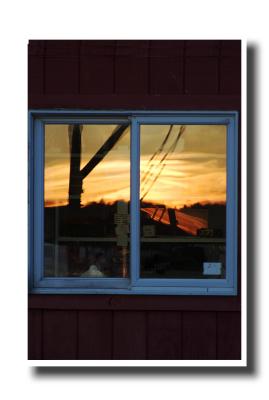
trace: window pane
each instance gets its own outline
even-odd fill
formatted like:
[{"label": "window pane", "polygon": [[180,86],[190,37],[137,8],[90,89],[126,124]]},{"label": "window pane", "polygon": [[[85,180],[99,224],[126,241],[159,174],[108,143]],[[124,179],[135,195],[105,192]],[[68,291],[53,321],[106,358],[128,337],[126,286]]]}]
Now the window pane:
[{"label": "window pane", "polygon": [[65,277],[128,277],[129,261],[129,216],[130,194],[130,130],[128,126],[106,125],[58,125],[50,124],[45,126],[45,163],[44,186],[44,224],[45,228],[44,271],[44,276]]},{"label": "window pane", "polygon": [[226,125],[142,125],[140,131],[141,154],[140,163],[140,199],[141,253],[141,277],[146,278],[225,278],[226,197]]}]

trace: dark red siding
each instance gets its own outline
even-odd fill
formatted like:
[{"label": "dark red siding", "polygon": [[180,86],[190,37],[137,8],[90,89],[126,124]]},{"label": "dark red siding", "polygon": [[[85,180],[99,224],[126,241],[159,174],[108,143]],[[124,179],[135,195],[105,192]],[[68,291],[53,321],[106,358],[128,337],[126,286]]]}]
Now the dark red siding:
[{"label": "dark red siding", "polygon": [[77,331],[78,341],[78,346],[77,359],[112,359],[112,335],[113,313],[112,311],[89,310],[91,311],[84,310],[82,311],[78,311],[78,327]]},{"label": "dark red siding", "polygon": [[149,311],[148,314],[148,330],[147,334],[148,354],[147,352],[148,359],[180,359],[182,355],[182,338],[181,334],[182,330],[182,313],[177,311]]},{"label": "dark red siding", "polygon": [[240,359],[240,299],[236,297],[223,298],[219,297],[155,296],[100,296],[72,295],[68,296],[56,295],[31,295],[29,302],[30,309],[29,316],[29,332],[30,336],[29,359],[53,359],[57,358],[66,359],[213,359]]},{"label": "dark red siding", "polygon": [[44,359],[61,359],[66,360],[71,359],[75,359],[77,354],[77,312],[68,310],[63,311],[53,310],[44,310],[43,315],[43,338],[42,345],[43,355]]},{"label": "dark red siding", "polygon": [[[48,41],[38,41],[29,42],[29,108],[135,109],[184,110],[240,110],[241,98],[241,41]],[[240,295],[234,297],[166,296],[37,295],[29,295],[29,359],[241,359],[241,330]]]}]

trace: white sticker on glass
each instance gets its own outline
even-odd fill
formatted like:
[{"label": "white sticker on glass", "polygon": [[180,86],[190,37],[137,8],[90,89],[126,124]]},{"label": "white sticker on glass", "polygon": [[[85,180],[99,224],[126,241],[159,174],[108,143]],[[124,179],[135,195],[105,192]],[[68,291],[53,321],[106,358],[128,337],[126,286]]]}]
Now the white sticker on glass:
[{"label": "white sticker on glass", "polygon": [[203,274],[206,275],[221,275],[221,270],[222,264],[219,262],[204,262],[203,265]]}]

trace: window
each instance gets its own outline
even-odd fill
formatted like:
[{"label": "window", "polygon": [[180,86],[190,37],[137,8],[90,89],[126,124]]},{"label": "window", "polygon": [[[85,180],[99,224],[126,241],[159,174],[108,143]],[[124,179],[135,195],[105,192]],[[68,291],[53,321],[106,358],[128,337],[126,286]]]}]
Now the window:
[{"label": "window", "polygon": [[35,293],[83,293],[236,295],[237,276],[237,112],[193,112],[113,111],[30,111],[29,145],[29,264],[30,292]]}]

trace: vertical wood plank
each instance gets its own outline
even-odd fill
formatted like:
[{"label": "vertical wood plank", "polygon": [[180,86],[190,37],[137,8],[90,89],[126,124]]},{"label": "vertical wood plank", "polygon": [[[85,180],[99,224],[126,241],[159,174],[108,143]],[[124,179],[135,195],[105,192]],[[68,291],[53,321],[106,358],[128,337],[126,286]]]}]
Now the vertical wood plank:
[{"label": "vertical wood plank", "polygon": [[46,41],[45,55],[46,53],[45,66],[45,93],[54,94],[75,94],[79,92],[79,63],[80,41],[64,40],[63,41],[57,40]]},{"label": "vertical wood plank", "polygon": [[221,61],[220,70],[220,92],[223,94],[241,94],[241,57],[222,57]]},{"label": "vertical wood plank", "polygon": [[113,359],[146,359],[146,313],[142,311],[118,311],[114,313],[114,319],[113,342]]},{"label": "vertical wood plank", "polygon": [[44,89],[44,45],[45,41],[40,40],[29,41],[28,50],[28,94],[42,94]]},{"label": "vertical wood plank", "polygon": [[203,359],[205,360],[216,359],[216,312],[202,312],[184,312],[182,315],[182,359]]},{"label": "vertical wood plank", "polygon": [[153,311],[148,313],[148,359],[181,359],[181,315],[179,312],[171,311]]},{"label": "vertical wood plank", "polygon": [[220,43],[222,41],[216,40],[187,40],[186,43],[186,56],[189,57],[194,57],[192,56],[199,57],[218,57],[219,53]]},{"label": "vertical wood plank", "polygon": [[187,94],[216,94],[218,91],[218,57],[188,57],[186,60],[186,81],[185,85]]},{"label": "vertical wood plank", "polygon": [[67,310],[63,311],[51,311],[45,310],[43,318],[43,339],[44,359],[52,360],[57,359],[61,360],[76,359],[77,357],[77,316],[76,311],[71,311]]},{"label": "vertical wood plank", "polygon": [[230,360],[234,359],[238,360],[241,359],[241,312],[218,312],[217,315],[217,359]]},{"label": "vertical wood plank", "polygon": [[80,77],[80,94],[112,94],[114,89],[114,57],[116,41],[110,40],[112,41],[93,40],[95,41],[82,41],[81,48]]},{"label": "vertical wood plank", "polygon": [[177,94],[182,93],[183,89],[182,79],[183,69],[183,55],[184,41],[161,41],[157,40],[151,42],[150,53],[150,94]]},{"label": "vertical wood plank", "polygon": [[148,91],[148,41],[141,41],[135,40],[131,41],[125,40],[127,41],[118,41],[117,46],[115,64],[115,90],[117,94],[139,94],[137,93],[146,94]]},{"label": "vertical wood plank", "polygon": [[38,360],[42,359],[42,310],[28,310],[28,359],[31,360]]},{"label": "vertical wood plank", "polygon": [[108,311],[80,311],[78,315],[79,316],[78,327],[78,359],[111,359],[112,355],[112,312]]},{"label": "vertical wood plank", "polygon": [[231,56],[240,57],[241,55],[241,40],[223,40],[222,42],[222,46],[221,55],[225,57],[228,56],[228,57]]}]

